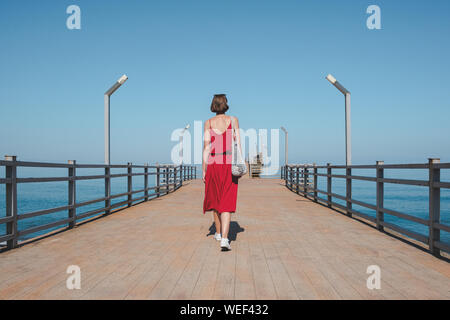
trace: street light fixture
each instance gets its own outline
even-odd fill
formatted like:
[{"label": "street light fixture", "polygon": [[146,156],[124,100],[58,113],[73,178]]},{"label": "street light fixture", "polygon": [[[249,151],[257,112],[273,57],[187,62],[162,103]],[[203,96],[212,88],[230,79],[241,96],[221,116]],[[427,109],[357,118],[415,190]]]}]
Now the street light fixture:
[{"label": "street light fixture", "polygon": [[345,98],[345,130],[346,150],[346,166],[350,166],[352,162],[351,155],[351,113],[350,92],[343,86],[329,73],[326,78],[329,82],[333,84],[338,90],[344,94]]},{"label": "street light fixture", "polygon": [[288,131],[282,126],[281,125],[281,129],[285,134],[285,165],[289,164],[288,163]]},{"label": "street light fixture", "polygon": [[119,78],[117,82],[109,89],[105,92],[104,97],[104,116],[105,136],[105,164],[109,165],[110,163],[110,96],[129,78],[125,75],[123,75],[123,76]]},{"label": "street light fixture", "polygon": [[183,164],[183,153],[184,133],[186,130],[190,128],[190,124],[187,124],[185,128],[182,131],[180,137],[180,152],[181,160],[181,164]]}]

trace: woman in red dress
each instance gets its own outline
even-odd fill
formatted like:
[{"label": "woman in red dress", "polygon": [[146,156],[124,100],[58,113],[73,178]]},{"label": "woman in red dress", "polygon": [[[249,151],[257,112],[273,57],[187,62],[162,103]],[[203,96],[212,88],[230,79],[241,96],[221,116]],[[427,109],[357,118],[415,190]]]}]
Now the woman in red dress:
[{"label": "woman in red dress", "polygon": [[[207,211],[213,211],[213,214],[216,231],[214,238],[221,242],[221,247],[222,251],[227,251],[231,249],[229,244],[228,235],[231,215],[236,209],[238,178],[232,175],[231,170],[231,163],[232,139],[236,139],[239,149],[240,147],[239,124],[237,118],[225,115],[225,113],[228,109],[227,99],[224,94],[214,96],[211,106],[211,111],[217,114],[205,122],[204,135],[203,162],[202,166],[203,178],[205,185],[205,196],[203,206],[203,214]],[[232,131],[232,120],[235,131],[234,135]]]}]

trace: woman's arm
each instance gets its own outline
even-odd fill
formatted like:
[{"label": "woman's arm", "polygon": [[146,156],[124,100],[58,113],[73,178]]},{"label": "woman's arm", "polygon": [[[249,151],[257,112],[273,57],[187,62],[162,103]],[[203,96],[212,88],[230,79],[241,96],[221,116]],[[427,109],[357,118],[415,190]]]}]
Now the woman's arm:
[{"label": "woman's arm", "polygon": [[235,121],[234,120],[236,135],[236,140],[239,148],[241,152],[242,155],[242,149],[240,137],[239,123],[237,117],[234,117]]},{"label": "woman's arm", "polygon": [[208,131],[209,125],[209,121],[208,119],[205,123],[204,128],[204,135],[203,142],[204,142],[203,149],[203,155],[202,160],[203,158],[202,165],[202,179],[204,183],[205,179],[207,164],[210,151],[210,144],[211,138],[209,130]]}]

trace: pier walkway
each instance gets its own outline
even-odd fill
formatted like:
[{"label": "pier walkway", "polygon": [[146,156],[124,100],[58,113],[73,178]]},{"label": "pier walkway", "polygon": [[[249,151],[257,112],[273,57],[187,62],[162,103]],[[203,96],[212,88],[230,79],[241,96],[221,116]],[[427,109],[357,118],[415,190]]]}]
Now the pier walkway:
[{"label": "pier walkway", "polygon": [[[0,254],[0,299],[423,299],[450,299],[450,264],[404,242],[330,209],[288,191],[280,179],[252,179],[244,178],[240,181],[237,213],[233,215],[230,235],[232,251],[220,252],[219,243],[213,240],[212,216],[202,214],[203,184],[200,180],[189,181],[179,190],[166,196],[128,208],[57,234]],[[78,265],[81,270],[81,289],[70,290],[66,288],[67,270],[68,265]],[[369,290],[365,284],[369,276],[366,272],[368,265],[378,265],[381,269],[381,289]]]}]

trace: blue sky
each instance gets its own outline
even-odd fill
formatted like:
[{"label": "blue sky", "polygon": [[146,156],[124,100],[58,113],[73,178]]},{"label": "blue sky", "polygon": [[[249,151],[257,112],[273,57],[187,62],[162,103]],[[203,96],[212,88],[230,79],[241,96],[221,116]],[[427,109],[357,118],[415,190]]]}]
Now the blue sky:
[{"label": "blue sky", "polygon": [[[330,72],[352,92],[353,163],[396,162],[425,162],[427,157],[440,157],[442,161],[450,162],[450,64],[449,59],[450,1],[269,1],[237,0],[93,1],[10,1],[0,1],[1,76],[0,81],[0,154],[16,154],[21,160],[64,161],[71,159],[92,163],[103,163],[103,93],[125,72],[130,78],[113,96],[111,102],[111,155],[113,163],[169,161],[171,147],[170,134],[176,128],[210,117],[209,105],[213,93],[228,93],[231,114],[239,117],[242,128],[277,128],[283,124],[289,131],[290,161],[295,162],[344,163],[344,98],[325,78]],[[366,7],[375,3],[381,8],[382,30],[368,30]],[[71,3],[81,7],[81,30],[68,30],[66,9]]]}]

